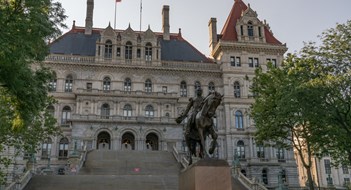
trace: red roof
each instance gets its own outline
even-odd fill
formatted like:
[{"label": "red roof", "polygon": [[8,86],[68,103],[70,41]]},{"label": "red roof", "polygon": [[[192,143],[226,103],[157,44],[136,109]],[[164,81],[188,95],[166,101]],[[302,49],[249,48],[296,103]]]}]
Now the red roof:
[{"label": "red roof", "polygon": [[[221,40],[230,41],[238,41],[237,34],[235,28],[238,19],[242,18],[241,17],[242,12],[243,12],[248,9],[247,5],[241,0],[235,0],[235,2],[227,19],[221,32]],[[282,43],[273,36],[273,35],[266,26],[265,26],[264,30],[266,39],[266,42],[270,44],[281,45]]]}]

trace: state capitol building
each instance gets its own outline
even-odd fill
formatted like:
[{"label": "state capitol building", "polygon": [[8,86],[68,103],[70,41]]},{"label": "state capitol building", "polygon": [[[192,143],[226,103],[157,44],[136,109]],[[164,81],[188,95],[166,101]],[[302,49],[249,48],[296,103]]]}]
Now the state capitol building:
[{"label": "state capitol building", "polygon": [[47,163],[46,159],[50,155],[52,167],[65,164],[73,149],[78,151],[84,148],[91,150],[97,149],[141,151],[171,151],[175,149],[180,152],[186,150],[183,134],[184,123],[178,124],[174,121],[185,109],[190,98],[195,96],[195,88],[202,88],[204,97],[211,91],[217,91],[224,95],[222,102],[218,108],[214,119],[215,129],[218,134],[218,149],[213,156],[226,160],[231,164],[234,163],[233,155],[237,155],[242,173],[250,178],[255,178],[267,187],[273,188],[278,186],[278,173],[282,173],[284,183],[290,187],[298,187],[298,177],[293,150],[279,147],[267,147],[256,143],[254,137],[255,125],[249,114],[254,95],[249,90],[257,67],[267,70],[267,62],[279,67],[287,50],[287,46],[275,38],[268,24],[259,20],[257,13],[241,0],[235,1],[223,27],[217,28],[217,18],[208,18],[210,56],[205,56],[183,37],[180,28],[178,33],[170,33],[170,17],[171,7],[164,5],[162,11],[162,31],[153,31],[150,27],[145,31],[137,31],[130,27],[123,29],[113,29],[110,25],[105,28],[93,28],[94,0],[87,0],[87,8],[85,26],[77,26],[74,22],[71,29],[50,44],[50,53],[43,64],[51,68],[56,74],[55,79],[50,82],[50,93],[58,102],[48,108],[54,115],[64,135],[45,140],[36,156],[39,165],[42,160],[43,166]]}]

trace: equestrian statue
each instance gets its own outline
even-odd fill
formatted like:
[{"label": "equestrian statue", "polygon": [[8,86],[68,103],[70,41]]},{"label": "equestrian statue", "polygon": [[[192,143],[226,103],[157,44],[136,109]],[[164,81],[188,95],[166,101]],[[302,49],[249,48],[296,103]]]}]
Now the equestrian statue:
[{"label": "equestrian statue", "polygon": [[[209,93],[205,98],[202,95],[202,89],[197,87],[196,92],[196,98],[190,98],[186,109],[180,116],[175,119],[178,124],[188,117],[189,110],[190,111],[190,115],[187,123],[185,127],[184,137],[185,137],[186,144],[189,150],[189,165],[192,164],[192,156],[203,158],[208,158],[209,156],[204,148],[205,146],[205,141],[207,136],[211,135],[212,140],[208,153],[212,155],[217,145],[217,135],[214,129],[213,117],[215,116],[215,112],[217,108],[221,102],[223,96],[219,93],[214,91]],[[198,143],[200,146],[200,151],[198,155],[196,153],[196,147]]]}]

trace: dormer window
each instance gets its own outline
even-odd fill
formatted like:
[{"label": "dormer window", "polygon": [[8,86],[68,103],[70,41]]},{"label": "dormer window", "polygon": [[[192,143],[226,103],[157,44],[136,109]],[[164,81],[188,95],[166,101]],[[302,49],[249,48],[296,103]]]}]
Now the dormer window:
[{"label": "dormer window", "polygon": [[104,53],[105,58],[111,59],[112,57],[112,44],[111,40],[107,40],[105,44],[105,55]]},{"label": "dormer window", "polygon": [[147,43],[145,47],[145,59],[148,63],[149,62],[152,60],[152,47],[151,43]]},{"label": "dormer window", "polygon": [[129,40],[126,44],[125,49],[125,59],[131,60],[132,58],[132,44]]},{"label": "dormer window", "polygon": [[249,37],[253,37],[254,35],[252,22],[250,21],[249,20],[247,27],[248,35]]}]

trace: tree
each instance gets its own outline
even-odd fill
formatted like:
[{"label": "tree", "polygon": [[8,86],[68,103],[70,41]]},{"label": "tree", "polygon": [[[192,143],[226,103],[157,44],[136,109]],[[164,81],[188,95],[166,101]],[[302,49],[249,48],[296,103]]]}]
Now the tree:
[{"label": "tree", "polygon": [[320,37],[322,43],[318,47],[315,42],[307,44],[302,50],[302,54],[305,58],[314,59],[322,64],[326,68],[329,70],[328,75],[322,78],[316,79],[313,82],[318,84],[323,87],[324,92],[324,106],[322,109],[326,111],[327,119],[326,121],[331,128],[329,135],[330,138],[325,141],[319,141],[318,144],[322,152],[326,153],[331,155],[338,165],[340,163],[351,165],[351,85],[351,19],[344,24],[337,24],[335,28],[327,29]]},{"label": "tree", "polygon": [[[52,72],[48,69],[41,66],[40,63],[48,53],[48,43],[51,39],[56,37],[61,34],[60,29],[66,26],[62,23],[66,17],[63,9],[60,3],[49,0],[0,0],[0,152],[8,145],[27,152],[34,152],[37,145],[49,135],[54,135],[57,130],[55,130],[53,117],[48,114],[46,110],[47,106],[53,103],[53,99],[48,96],[48,82],[52,76]],[[8,164],[9,162],[0,158],[0,165],[4,163]],[[3,183],[2,179],[0,175],[0,183]]]},{"label": "tree", "polygon": [[337,164],[341,163],[350,165],[351,161],[351,42],[351,20],[345,24],[337,24],[337,26],[322,33],[321,38],[322,43],[319,47],[313,42],[305,44],[299,55],[290,55],[286,58],[280,68],[276,68],[270,67],[267,72],[263,72],[261,69],[257,71],[252,90],[256,95],[255,102],[252,106],[252,115],[256,123],[257,130],[256,137],[258,142],[273,142],[278,145],[283,146],[293,146],[297,151],[306,170],[310,189],[314,187],[310,170],[311,166],[311,155],[319,153],[325,153],[331,155]]},{"label": "tree", "polygon": [[257,142],[261,144],[266,143],[273,143],[274,146],[285,148],[290,148],[293,146],[301,159],[303,165],[306,169],[310,189],[313,189],[313,183],[311,171],[312,161],[312,155],[316,149],[315,142],[326,137],[326,131],[319,126],[320,116],[318,111],[323,98],[319,95],[320,91],[319,86],[309,82],[312,78],[317,78],[327,72],[323,68],[317,61],[300,58],[295,55],[289,55],[285,60],[281,68],[275,68],[270,65],[269,69],[266,73],[261,69],[257,70],[253,83],[252,90],[255,95],[255,102],[252,106],[251,114],[255,121],[257,130],[255,136]]}]

